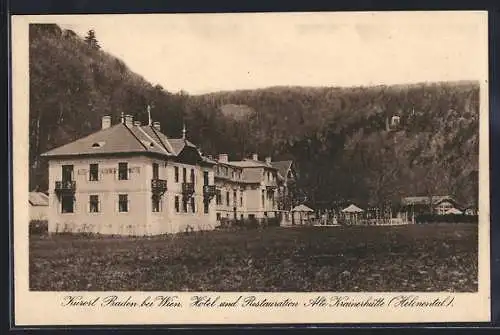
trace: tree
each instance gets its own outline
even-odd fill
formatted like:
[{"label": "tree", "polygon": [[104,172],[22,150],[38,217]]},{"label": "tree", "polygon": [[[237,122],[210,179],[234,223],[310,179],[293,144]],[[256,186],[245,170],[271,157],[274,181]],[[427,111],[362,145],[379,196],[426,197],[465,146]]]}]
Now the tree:
[{"label": "tree", "polygon": [[89,30],[85,38],[85,43],[86,41],[87,45],[93,49],[100,49],[100,46],[96,38],[95,32],[92,28],[91,30]]}]

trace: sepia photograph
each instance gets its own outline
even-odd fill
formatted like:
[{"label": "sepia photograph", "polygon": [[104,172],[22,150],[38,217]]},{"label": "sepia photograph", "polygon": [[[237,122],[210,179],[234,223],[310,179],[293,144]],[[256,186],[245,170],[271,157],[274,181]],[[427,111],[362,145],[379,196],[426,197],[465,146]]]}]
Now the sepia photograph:
[{"label": "sepia photograph", "polygon": [[[17,235],[26,232],[29,292],[342,292],[479,293],[481,249],[489,253],[488,244],[481,245],[479,230],[489,228],[487,200],[479,194],[481,181],[487,185],[488,163],[480,160],[481,127],[487,126],[487,64],[482,22],[487,22],[484,13],[435,12],[387,13],[299,13],[111,15],[54,16],[27,23],[26,134],[27,140],[24,185],[28,222],[16,222]],[[85,305],[82,296],[70,296],[65,303]],[[247,305],[267,303],[242,297]],[[452,305],[450,296],[441,303]]]}]

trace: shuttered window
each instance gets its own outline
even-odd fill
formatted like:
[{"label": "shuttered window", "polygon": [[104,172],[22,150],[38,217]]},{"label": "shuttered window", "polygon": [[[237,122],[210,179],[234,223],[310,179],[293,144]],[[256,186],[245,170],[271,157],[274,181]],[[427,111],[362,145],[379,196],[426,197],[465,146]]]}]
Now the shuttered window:
[{"label": "shuttered window", "polygon": [[119,212],[128,212],[129,210],[129,206],[128,195],[126,194],[120,194],[119,197],[119,201],[118,206]]}]

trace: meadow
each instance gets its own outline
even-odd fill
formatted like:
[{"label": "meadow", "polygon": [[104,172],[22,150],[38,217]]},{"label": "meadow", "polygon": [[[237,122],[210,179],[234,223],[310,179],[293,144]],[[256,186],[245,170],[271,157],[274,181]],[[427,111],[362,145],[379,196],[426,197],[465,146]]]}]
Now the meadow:
[{"label": "meadow", "polygon": [[440,291],[477,292],[477,268],[478,246],[477,224],[453,223],[383,227],[272,227],[265,229],[199,232],[169,236],[141,237],[118,237],[63,235],[42,236],[34,235],[30,237],[29,262],[29,281],[31,290],[42,291],[138,291],[332,291],[369,292],[392,291]]}]

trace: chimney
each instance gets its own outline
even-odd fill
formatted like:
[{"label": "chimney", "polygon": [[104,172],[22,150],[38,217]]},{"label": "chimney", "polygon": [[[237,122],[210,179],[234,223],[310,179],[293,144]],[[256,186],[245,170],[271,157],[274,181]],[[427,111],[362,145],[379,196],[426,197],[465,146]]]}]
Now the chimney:
[{"label": "chimney", "polygon": [[253,153],[252,156],[252,160],[258,161],[258,154],[257,153]]},{"label": "chimney", "polygon": [[133,126],[133,116],[128,114],[126,115],[125,116],[125,125],[130,128]]},{"label": "chimney", "polygon": [[133,125],[139,127],[141,126],[141,122],[139,121],[135,121],[134,120]]},{"label": "chimney", "polygon": [[223,163],[227,163],[228,161],[228,154],[219,154],[219,159],[218,157],[219,162]]},{"label": "chimney", "polygon": [[271,157],[269,156],[265,158],[265,162],[268,164],[271,164]]},{"label": "chimney", "polygon": [[111,124],[111,116],[107,115],[103,116],[102,117],[102,129],[105,129],[110,128]]},{"label": "chimney", "polygon": [[156,121],[154,123],[153,121],[153,126],[157,131],[161,131],[161,126],[160,122]]}]

